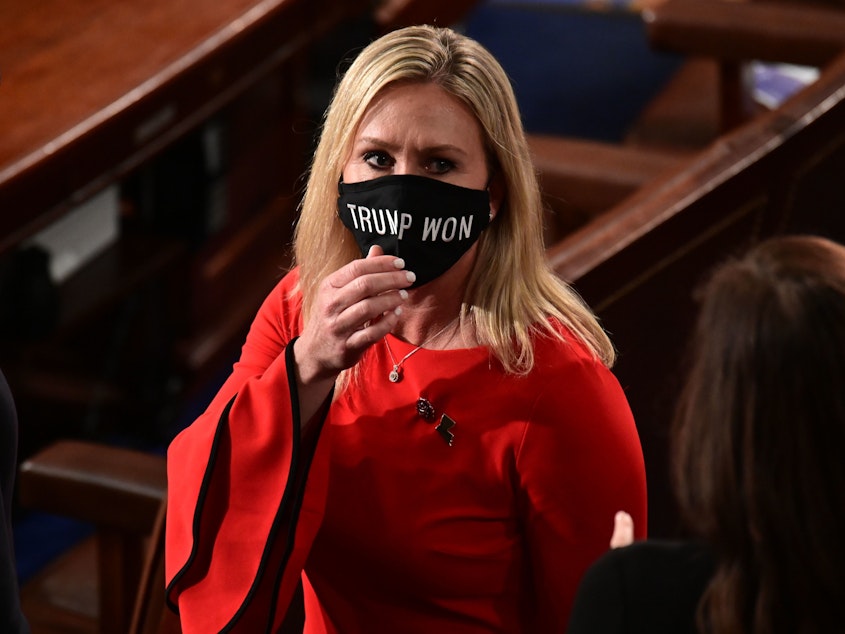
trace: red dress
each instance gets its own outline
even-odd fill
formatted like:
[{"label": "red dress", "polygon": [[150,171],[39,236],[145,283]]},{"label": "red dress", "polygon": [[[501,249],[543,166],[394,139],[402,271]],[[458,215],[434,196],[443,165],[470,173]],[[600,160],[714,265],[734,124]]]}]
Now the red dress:
[{"label": "red dress", "polygon": [[[169,507],[167,534],[168,599],[179,607],[184,633],[277,630],[303,569],[307,633],[441,632],[445,633],[564,632],[577,585],[586,567],[607,549],[615,511],[631,511],[640,538],[645,536],[646,490],[642,451],[629,407],[616,378],[569,335],[566,344],[546,338],[535,339],[536,366],[527,377],[507,375],[485,348],[436,351],[421,349],[405,361],[401,382],[387,380],[393,365],[384,342],[375,345],[362,362],[360,378],[336,399],[303,439],[295,432],[298,409],[287,345],[298,333],[301,299],[294,293],[296,272],[284,279],[262,306],[230,378],[204,414],[173,441],[168,453]],[[388,335],[393,357],[403,358],[415,347]],[[417,409],[420,397],[430,406]]]}]

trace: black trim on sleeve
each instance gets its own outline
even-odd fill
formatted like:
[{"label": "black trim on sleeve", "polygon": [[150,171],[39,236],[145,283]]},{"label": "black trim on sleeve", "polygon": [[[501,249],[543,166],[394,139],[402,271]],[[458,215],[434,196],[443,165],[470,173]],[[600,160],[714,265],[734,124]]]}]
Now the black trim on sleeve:
[{"label": "black trim on sleeve", "polygon": [[198,498],[192,526],[192,547],[188,559],[181,569],[176,573],[165,591],[165,598],[166,604],[174,613],[179,614],[178,606],[171,600],[171,594],[175,586],[187,572],[196,558],[200,527],[200,518],[207,494],[214,464],[217,456],[224,423],[228,418],[229,412],[234,402],[235,396],[228,402],[221,415],[214,436],[206,470],[204,474]]},{"label": "black trim on sleeve", "polygon": [[[315,453],[321,430],[326,419],[333,394],[333,387],[322,407],[318,410],[300,441],[301,454],[303,458],[302,468],[296,471],[294,485],[295,497],[291,514],[288,520],[288,538],[281,565],[277,571],[273,589],[273,596],[277,597],[284,575],[284,569],[293,549],[297,525],[312,460]],[[292,354],[292,344],[288,347],[291,352],[287,360],[289,386],[293,411],[296,413],[296,420],[299,421],[299,411],[298,394]],[[267,633],[271,634],[277,606],[275,600],[272,605],[267,625]]]},{"label": "black trim on sleeve", "polygon": [[[285,349],[286,368],[291,405],[292,441],[291,462],[289,472],[281,502],[274,518],[254,581],[242,605],[230,621],[221,631],[222,633],[231,631],[248,608],[257,591],[269,563],[276,538],[287,518],[288,540],[274,580],[274,596],[278,597],[278,590],[294,544],[295,531],[307,478],[317,439],[328,410],[323,410],[319,421],[315,420],[314,441],[307,444],[306,448],[310,450],[301,469],[299,464],[302,441],[301,434],[300,408],[296,378],[294,352],[294,345],[298,337],[294,337],[287,345]],[[274,599],[268,615],[267,632],[271,631],[276,609],[276,603]]]},{"label": "black trim on sleeve", "polygon": [[[273,586],[274,596],[278,596],[278,592],[294,543],[295,532],[310,467],[322,427],[328,412],[333,392],[329,394],[324,407],[318,412],[303,439],[301,435],[300,410],[293,353],[293,346],[298,337],[290,341],[285,348],[285,360],[291,404],[291,461],[283,495],[273,520],[254,580],[241,605],[220,632],[231,632],[249,607],[267,570],[278,533],[286,525],[288,529],[288,536],[282,558],[279,562]],[[204,475],[194,517],[192,550],[187,562],[168,585],[166,592],[166,600],[169,608],[178,614],[178,608],[169,596],[173,588],[184,575],[195,559],[196,555],[202,509],[208,490],[221,436],[235,397],[233,397],[222,412],[212,445],[208,466]],[[275,599],[270,607],[267,631],[271,631],[277,607]]]}]

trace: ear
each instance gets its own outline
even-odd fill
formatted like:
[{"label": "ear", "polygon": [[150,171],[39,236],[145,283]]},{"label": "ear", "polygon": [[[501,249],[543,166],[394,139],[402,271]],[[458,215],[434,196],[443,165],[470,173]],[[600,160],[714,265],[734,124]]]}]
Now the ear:
[{"label": "ear", "polygon": [[504,203],[506,195],[506,191],[505,180],[500,170],[495,170],[489,182],[488,189],[490,200],[490,207],[491,221],[497,216]]}]

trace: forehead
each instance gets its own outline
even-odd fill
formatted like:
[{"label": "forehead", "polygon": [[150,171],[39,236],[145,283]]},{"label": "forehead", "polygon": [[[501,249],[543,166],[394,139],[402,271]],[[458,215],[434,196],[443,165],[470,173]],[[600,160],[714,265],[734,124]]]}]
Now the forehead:
[{"label": "forehead", "polygon": [[474,146],[479,149],[483,148],[483,136],[481,124],[467,105],[435,83],[403,83],[386,87],[371,101],[360,121],[355,138],[372,137],[393,141],[400,139],[413,140],[436,145],[448,142]]}]

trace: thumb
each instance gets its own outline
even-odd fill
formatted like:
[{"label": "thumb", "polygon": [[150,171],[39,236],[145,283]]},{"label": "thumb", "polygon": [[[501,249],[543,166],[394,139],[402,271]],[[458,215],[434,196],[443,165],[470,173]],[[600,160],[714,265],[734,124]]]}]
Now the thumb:
[{"label": "thumb", "polygon": [[614,518],[614,529],[610,544],[610,548],[616,548],[626,546],[634,542],[634,525],[632,517],[627,513],[623,511],[618,511]]}]

